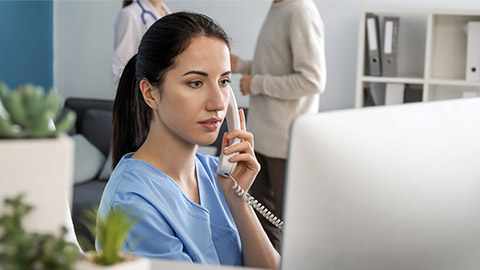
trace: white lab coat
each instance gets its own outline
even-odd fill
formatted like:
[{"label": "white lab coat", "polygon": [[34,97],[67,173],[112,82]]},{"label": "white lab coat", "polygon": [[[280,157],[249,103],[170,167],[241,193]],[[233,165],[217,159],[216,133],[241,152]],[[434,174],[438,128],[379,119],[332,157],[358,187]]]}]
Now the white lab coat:
[{"label": "white lab coat", "polygon": [[[142,37],[150,26],[156,21],[154,17],[147,13],[144,13],[146,24],[143,23],[142,18],[142,10],[139,4],[135,1],[121,10],[118,16],[115,24],[114,45],[114,52],[112,62],[112,78],[114,85],[118,84],[118,82],[125,66],[131,57],[136,54]],[[144,9],[153,13],[158,20],[161,17],[149,0],[137,0],[143,5]],[[163,2],[163,6],[169,14],[170,11],[167,6]]]}]

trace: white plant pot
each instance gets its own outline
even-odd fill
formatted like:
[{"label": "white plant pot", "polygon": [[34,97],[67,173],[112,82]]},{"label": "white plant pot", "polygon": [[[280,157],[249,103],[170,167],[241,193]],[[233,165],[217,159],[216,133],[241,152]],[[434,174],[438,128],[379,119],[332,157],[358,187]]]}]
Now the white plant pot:
[{"label": "white plant pot", "polygon": [[87,252],[84,259],[78,262],[74,266],[73,270],[150,270],[151,266],[151,262],[148,258],[140,257],[132,257],[128,260],[120,263],[108,266],[104,266],[92,263],[94,254],[90,252]]},{"label": "white plant pot", "polygon": [[24,202],[30,204],[35,208],[25,218],[23,225],[28,230],[43,233],[52,233],[58,235],[60,227],[66,225],[67,201],[71,198],[73,171],[74,146],[71,138],[66,135],[61,135],[57,138],[39,139],[0,139],[0,214],[4,209],[4,198],[12,197],[24,192]]}]

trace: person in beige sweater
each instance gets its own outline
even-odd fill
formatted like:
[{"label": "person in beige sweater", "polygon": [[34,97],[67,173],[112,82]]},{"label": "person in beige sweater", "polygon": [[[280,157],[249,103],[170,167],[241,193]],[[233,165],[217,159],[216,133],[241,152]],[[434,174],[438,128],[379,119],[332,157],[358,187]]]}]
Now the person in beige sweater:
[{"label": "person in beige sweater", "polygon": [[[326,77],[324,25],[317,8],[312,0],[275,0],[272,4],[259,34],[253,60],[247,61],[240,59],[237,55],[231,54],[231,72],[244,74],[240,81],[240,90],[243,95],[249,95],[249,108],[247,129],[255,135],[255,153],[261,165],[261,170],[250,191],[252,195],[262,203],[278,217],[282,218],[283,206],[285,170],[290,127],[297,116],[307,113],[317,113],[319,109],[319,101],[320,95],[325,89]],[[279,230],[265,219],[260,217],[263,226],[276,249],[280,251],[282,234]]]}]

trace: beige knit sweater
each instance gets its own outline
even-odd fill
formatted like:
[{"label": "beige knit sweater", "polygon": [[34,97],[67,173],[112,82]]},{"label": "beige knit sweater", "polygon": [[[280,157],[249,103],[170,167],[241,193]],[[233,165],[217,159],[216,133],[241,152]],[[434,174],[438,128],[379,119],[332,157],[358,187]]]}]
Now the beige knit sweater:
[{"label": "beige knit sweater", "polygon": [[256,151],[269,157],[286,159],[290,127],[296,117],[301,114],[319,112],[319,95],[324,91],[326,82],[326,70],[324,46],[324,25],[316,7],[312,0],[284,0],[272,4],[258,37],[253,61],[237,60],[236,72],[244,74],[252,74],[250,102],[247,124],[247,129],[254,134]]}]

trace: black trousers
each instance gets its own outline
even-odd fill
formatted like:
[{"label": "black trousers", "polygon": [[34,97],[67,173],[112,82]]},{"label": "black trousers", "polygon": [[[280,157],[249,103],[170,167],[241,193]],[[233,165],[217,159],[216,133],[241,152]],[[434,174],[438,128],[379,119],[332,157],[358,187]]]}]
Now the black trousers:
[{"label": "black trousers", "polygon": [[[255,153],[256,157],[261,166],[261,170],[258,174],[256,179],[250,189],[250,194],[256,198],[260,203],[266,207],[277,217],[283,220],[283,212],[284,190],[285,179],[286,161],[285,159],[273,158],[268,157],[256,152]],[[281,252],[282,232],[262,216],[258,212],[257,214],[259,219],[270,240],[277,251]]]}]

